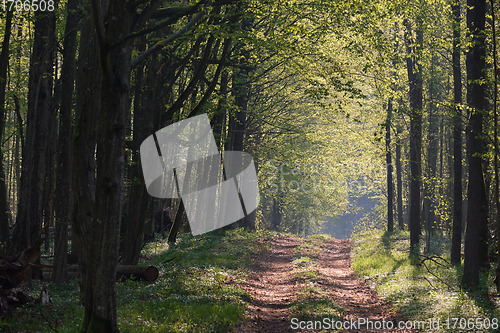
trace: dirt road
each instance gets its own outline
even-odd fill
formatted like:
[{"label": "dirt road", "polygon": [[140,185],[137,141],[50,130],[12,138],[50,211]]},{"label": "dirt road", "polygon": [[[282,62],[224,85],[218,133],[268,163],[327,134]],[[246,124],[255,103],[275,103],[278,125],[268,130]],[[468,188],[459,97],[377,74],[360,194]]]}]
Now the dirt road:
[{"label": "dirt road", "polygon": [[[316,332],[320,330],[292,330],[289,305],[298,300],[298,293],[299,283],[292,273],[293,267],[292,258],[295,253],[295,248],[302,243],[304,239],[287,236],[275,236],[272,240],[268,251],[256,258],[256,268],[243,287],[249,294],[251,298],[246,323],[236,328],[234,332]],[[320,274],[316,279],[317,284],[321,286],[323,292],[344,310],[343,320],[358,323],[358,319],[376,322],[389,321],[396,322],[397,319],[389,304],[381,300],[368,284],[356,276],[350,265],[351,240],[330,240],[321,245],[321,251],[318,258],[318,270]],[[370,330],[365,327],[352,327],[344,332],[412,332],[408,330]]]}]

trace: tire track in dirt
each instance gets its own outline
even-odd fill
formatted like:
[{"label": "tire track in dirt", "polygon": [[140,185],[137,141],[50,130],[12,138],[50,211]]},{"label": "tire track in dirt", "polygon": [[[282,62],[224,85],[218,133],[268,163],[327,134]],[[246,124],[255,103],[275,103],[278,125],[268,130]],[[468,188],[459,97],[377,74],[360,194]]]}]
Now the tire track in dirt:
[{"label": "tire track in dirt", "polygon": [[[330,297],[340,306],[344,309],[344,320],[357,322],[360,319],[366,319],[373,322],[392,321],[397,328],[397,322],[401,320],[392,309],[390,304],[380,299],[376,292],[364,281],[357,276],[351,266],[351,260],[350,255],[352,244],[351,240],[331,240],[322,246],[323,248],[319,258],[319,267],[321,283],[327,287],[325,289]],[[414,332],[411,330],[399,330],[395,329],[375,330],[370,330],[365,328],[363,329],[355,329],[345,330],[345,332]]]},{"label": "tire track in dirt", "polygon": [[297,300],[297,287],[292,272],[292,257],[294,254],[294,249],[303,242],[304,239],[286,236],[274,236],[270,244],[269,251],[255,258],[257,266],[253,273],[247,280],[243,287],[251,297],[246,316],[247,322],[235,329],[233,333],[268,332],[288,332],[290,328],[289,305],[293,302]]},{"label": "tire track in dirt", "polygon": [[[287,236],[275,235],[270,243],[269,251],[256,257],[256,268],[242,287],[250,294],[250,300],[246,315],[246,322],[233,330],[234,333],[261,332],[269,333],[280,332],[320,332],[316,330],[292,330],[289,306],[299,298],[298,294],[299,286],[293,274],[292,258],[295,253],[294,249],[305,241],[301,238]],[[350,254],[352,243],[348,240],[330,240],[321,246],[322,250],[319,255],[318,266],[319,275],[316,281],[328,297],[344,309],[344,321],[356,321],[360,318],[365,318],[371,321],[392,321],[396,324],[398,318],[388,303],[382,301],[366,282],[356,276],[351,266]],[[409,330],[368,330],[359,328],[346,330],[343,332],[414,332]]]}]

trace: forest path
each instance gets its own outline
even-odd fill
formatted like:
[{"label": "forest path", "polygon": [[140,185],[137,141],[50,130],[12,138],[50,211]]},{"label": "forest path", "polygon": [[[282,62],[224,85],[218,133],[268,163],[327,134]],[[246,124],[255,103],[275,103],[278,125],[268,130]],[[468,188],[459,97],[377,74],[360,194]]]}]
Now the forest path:
[{"label": "forest path", "polygon": [[[303,243],[304,239],[288,236],[277,235],[273,237],[267,252],[255,258],[256,268],[247,280],[243,287],[251,297],[246,317],[246,322],[235,329],[233,333],[250,332],[318,332],[320,330],[292,330],[289,306],[299,298],[298,291],[300,287],[300,283],[294,275],[292,261],[296,247]],[[344,321],[352,321],[356,322],[360,319],[366,319],[372,321],[392,321],[396,327],[398,320],[389,304],[381,300],[365,281],[358,278],[351,267],[350,253],[352,244],[350,240],[329,240],[322,245],[319,255],[317,268],[320,273],[316,280],[326,295],[344,310]],[[351,328],[342,332],[413,332],[409,330],[371,330]]]}]

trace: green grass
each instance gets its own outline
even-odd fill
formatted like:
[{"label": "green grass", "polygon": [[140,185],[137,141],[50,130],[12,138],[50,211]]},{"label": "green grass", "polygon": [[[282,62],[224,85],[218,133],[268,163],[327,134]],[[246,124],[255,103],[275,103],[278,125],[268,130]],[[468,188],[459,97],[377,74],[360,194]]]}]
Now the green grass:
[{"label": "green grass", "polygon": [[[240,286],[252,266],[251,257],[265,250],[271,235],[264,233],[251,233],[239,230],[219,231],[195,237],[188,235],[182,235],[177,244],[169,249],[165,241],[159,241],[148,244],[143,251],[143,257],[147,259],[143,264],[154,265],[160,270],[160,277],[153,283],[129,280],[116,284],[119,329],[123,332],[226,332],[242,321],[248,296]],[[83,315],[83,308],[78,301],[79,290],[77,280],[62,286],[49,285],[49,292],[53,304],[46,306],[32,303],[18,309],[12,317],[0,323],[0,332],[51,332],[51,326],[59,332],[77,332]],[[41,287],[38,283],[28,291],[33,297],[37,297]]]},{"label": "green grass", "polygon": [[[431,332],[457,332],[458,328],[446,327],[442,324],[449,318],[486,319],[500,318],[500,307],[496,303],[498,299],[490,297],[495,292],[490,277],[486,275],[482,276],[484,288],[473,292],[466,292],[459,287],[463,269],[459,266],[455,267],[448,264],[450,241],[444,236],[437,235],[432,241],[431,247],[434,252],[427,255],[444,257],[445,261],[435,257],[435,261],[425,260],[426,267],[420,263],[423,257],[409,257],[409,234],[405,232],[386,233],[370,231],[356,236],[352,256],[352,265],[356,272],[370,282],[382,297],[390,302],[394,308],[403,318],[411,320],[440,320],[441,329]],[[482,333],[489,330],[482,329]],[[498,331],[491,328],[491,332]]]}]

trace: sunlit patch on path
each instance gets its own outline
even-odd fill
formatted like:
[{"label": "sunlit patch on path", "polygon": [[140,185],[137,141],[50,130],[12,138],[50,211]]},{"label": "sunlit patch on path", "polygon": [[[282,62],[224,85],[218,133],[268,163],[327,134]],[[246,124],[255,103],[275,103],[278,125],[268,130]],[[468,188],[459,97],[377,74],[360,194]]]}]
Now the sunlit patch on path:
[{"label": "sunlit patch on path", "polygon": [[[256,262],[256,268],[243,286],[250,296],[250,300],[246,316],[246,322],[235,329],[234,332],[298,332],[291,329],[291,304],[301,300],[301,282],[294,273],[293,256],[297,255],[296,248],[304,243],[304,239],[288,236],[277,235],[273,237],[267,252],[255,258]],[[322,244],[315,269],[320,273],[314,278],[315,284],[321,288],[323,296],[330,299],[343,309],[343,320],[364,318],[374,321],[398,321],[389,304],[382,301],[367,283],[357,277],[350,265],[351,242],[343,240],[328,240]],[[371,332],[368,330],[355,330],[351,329],[347,332]],[[312,330],[304,330],[301,332],[319,332]],[[401,330],[392,330],[396,332],[412,332]]]}]

